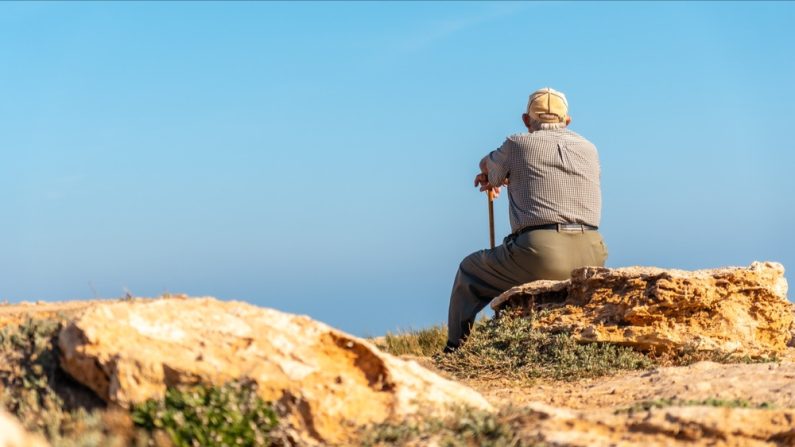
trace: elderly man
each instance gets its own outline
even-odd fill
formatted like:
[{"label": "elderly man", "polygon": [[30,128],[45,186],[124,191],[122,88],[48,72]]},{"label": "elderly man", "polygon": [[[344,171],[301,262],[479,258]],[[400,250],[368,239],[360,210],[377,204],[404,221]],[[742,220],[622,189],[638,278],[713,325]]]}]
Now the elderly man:
[{"label": "elderly man", "polygon": [[532,93],[522,119],[528,131],[510,136],[500,147],[483,158],[480,163],[480,173],[474,178],[481,191],[492,191],[496,198],[502,185],[507,185],[512,233],[497,248],[475,252],[461,262],[454,282],[449,307],[447,353],[457,349],[467,337],[477,315],[495,296],[516,285],[540,279],[556,280],[568,278],[572,270],[584,266],[603,266],[608,252],[598,230],[601,210],[600,171],[597,150],[593,144],[567,127],[571,120],[568,114],[568,104],[564,94],[550,88],[544,88]]}]

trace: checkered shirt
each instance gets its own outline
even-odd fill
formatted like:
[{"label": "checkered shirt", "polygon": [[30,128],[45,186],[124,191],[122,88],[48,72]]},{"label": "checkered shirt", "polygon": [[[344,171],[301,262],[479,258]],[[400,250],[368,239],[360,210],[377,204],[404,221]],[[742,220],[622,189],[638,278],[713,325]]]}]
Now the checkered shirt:
[{"label": "checkered shirt", "polygon": [[600,169],[597,150],[593,144],[573,131],[565,129],[540,130],[529,133],[516,134],[508,137],[501,147],[489,154],[487,161],[489,184],[500,185],[506,177],[511,181],[508,190],[511,231],[516,232],[528,226],[562,223],[572,223],[599,226],[601,210]]}]

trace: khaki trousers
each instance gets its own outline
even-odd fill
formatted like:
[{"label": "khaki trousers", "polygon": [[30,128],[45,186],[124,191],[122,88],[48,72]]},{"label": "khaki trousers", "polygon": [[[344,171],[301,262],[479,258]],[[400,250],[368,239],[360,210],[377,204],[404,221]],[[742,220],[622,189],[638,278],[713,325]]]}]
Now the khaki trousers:
[{"label": "khaki trousers", "polygon": [[448,347],[456,348],[465,340],[469,333],[477,315],[493,298],[512,287],[528,282],[541,279],[554,280],[568,279],[572,270],[587,266],[604,266],[608,252],[599,231],[580,231],[576,232],[552,230],[532,230],[517,236],[511,235],[504,239],[503,244],[492,249],[475,252],[468,256],[461,262],[453,286],[450,300],[448,318]]}]

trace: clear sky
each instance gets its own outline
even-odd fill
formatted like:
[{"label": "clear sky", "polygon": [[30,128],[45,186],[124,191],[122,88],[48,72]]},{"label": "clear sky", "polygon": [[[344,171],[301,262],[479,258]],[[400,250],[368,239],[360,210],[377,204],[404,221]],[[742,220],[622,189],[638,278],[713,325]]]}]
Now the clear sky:
[{"label": "clear sky", "polygon": [[[610,251],[608,266],[649,265],[694,269],[772,260],[783,262],[795,284],[795,145],[790,132],[795,122],[795,3],[449,3],[37,3],[0,3],[0,300],[53,300],[185,292],[241,300],[311,316],[362,336],[444,322],[453,276],[462,257],[489,244],[486,198],[471,186],[480,158],[522,127],[520,117],[530,91],[548,85],[568,94],[574,130],[592,140],[600,150],[604,200],[602,230]],[[505,196],[496,205],[498,238],[509,231]]]}]

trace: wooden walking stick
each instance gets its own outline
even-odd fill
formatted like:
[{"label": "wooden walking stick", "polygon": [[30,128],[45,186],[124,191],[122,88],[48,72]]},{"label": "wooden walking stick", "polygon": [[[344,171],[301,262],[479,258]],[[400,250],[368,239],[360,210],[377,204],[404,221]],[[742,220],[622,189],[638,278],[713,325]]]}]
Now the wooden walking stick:
[{"label": "wooden walking stick", "polygon": [[489,189],[488,192],[488,201],[489,223],[489,229],[490,247],[491,249],[495,248],[495,239],[494,216],[494,206],[493,208],[494,195],[493,190]]}]

